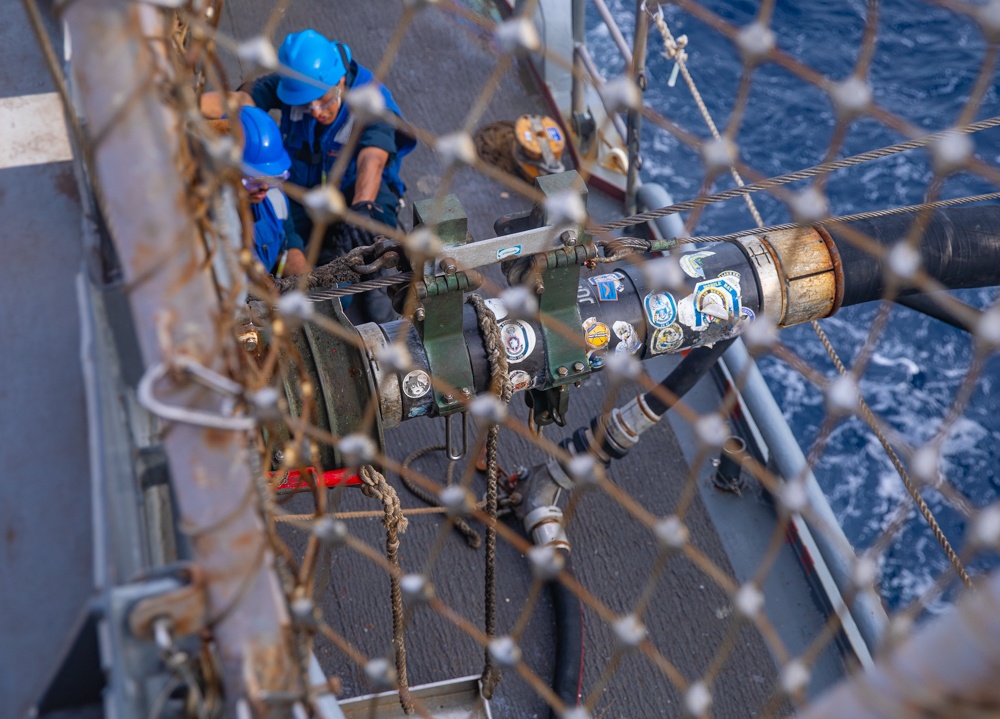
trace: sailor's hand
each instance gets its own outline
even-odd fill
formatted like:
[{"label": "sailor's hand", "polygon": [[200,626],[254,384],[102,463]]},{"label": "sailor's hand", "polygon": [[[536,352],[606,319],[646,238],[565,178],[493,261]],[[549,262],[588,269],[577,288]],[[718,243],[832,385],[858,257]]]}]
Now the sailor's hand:
[{"label": "sailor's hand", "polygon": [[[344,231],[344,238],[347,246],[343,249],[348,251],[358,247],[371,245],[375,241],[375,236],[367,230],[356,225],[346,224]],[[350,208],[352,212],[367,218],[378,220],[384,212],[382,207],[372,201],[354,203]]]}]

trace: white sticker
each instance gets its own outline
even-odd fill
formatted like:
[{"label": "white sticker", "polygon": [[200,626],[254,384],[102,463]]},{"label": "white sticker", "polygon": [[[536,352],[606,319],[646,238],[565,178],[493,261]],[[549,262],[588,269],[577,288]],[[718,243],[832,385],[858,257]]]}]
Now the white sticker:
[{"label": "white sticker", "polygon": [[714,255],[716,253],[709,251],[703,251],[682,255],[680,259],[680,266],[687,275],[693,278],[705,278],[705,274],[702,265],[702,260],[707,257]]},{"label": "white sticker", "polygon": [[502,339],[506,352],[508,363],[519,363],[529,356],[534,351],[536,340],[535,333],[531,325],[523,320],[503,320],[499,325]]},{"label": "white sticker", "polygon": [[624,321],[616,321],[613,325],[613,330],[620,341],[615,348],[615,352],[635,354],[641,347],[641,343],[632,324]]},{"label": "white sticker", "polygon": [[514,392],[525,390],[531,386],[531,377],[525,370],[514,370],[509,373],[509,378]]},{"label": "white sticker", "polygon": [[655,329],[649,342],[649,347],[652,354],[656,355],[675,351],[683,345],[684,335],[683,329],[678,324],[674,323],[666,327]]},{"label": "white sticker", "polygon": [[743,332],[755,319],[755,314],[749,307],[741,307],[740,311],[740,315],[733,327],[725,336],[729,338],[735,337],[743,333]]},{"label": "white sticker", "polygon": [[496,320],[501,320],[507,316],[508,312],[504,302],[498,298],[489,298],[484,300],[485,305],[493,314]]},{"label": "white sticker", "polygon": [[643,302],[647,320],[652,327],[661,328],[666,327],[675,321],[677,314],[677,305],[674,299],[670,293],[650,293],[645,297]]},{"label": "white sticker", "polygon": [[403,391],[406,396],[412,399],[418,399],[427,394],[431,387],[431,381],[429,376],[424,370],[413,370],[404,377],[402,384]]}]

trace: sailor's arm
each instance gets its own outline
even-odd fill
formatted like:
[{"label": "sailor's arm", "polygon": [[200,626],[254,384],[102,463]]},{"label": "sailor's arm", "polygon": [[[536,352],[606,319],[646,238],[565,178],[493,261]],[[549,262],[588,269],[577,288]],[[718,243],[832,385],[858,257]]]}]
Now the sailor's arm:
[{"label": "sailor's arm", "polygon": [[374,202],[381,186],[383,172],[389,159],[389,153],[384,149],[377,147],[365,147],[360,150],[357,159],[357,177],[352,204],[356,204],[364,202]]}]

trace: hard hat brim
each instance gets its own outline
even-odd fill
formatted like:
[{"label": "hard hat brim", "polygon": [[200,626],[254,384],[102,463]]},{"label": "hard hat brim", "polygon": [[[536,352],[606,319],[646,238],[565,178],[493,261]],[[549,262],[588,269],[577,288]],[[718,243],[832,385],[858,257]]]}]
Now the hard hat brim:
[{"label": "hard hat brim", "polygon": [[277,94],[279,99],[284,103],[288,105],[305,105],[321,98],[328,90],[318,87],[296,80],[282,77],[279,81],[277,87]]},{"label": "hard hat brim", "polygon": [[290,158],[286,155],[285,157],[271,162],[250,164],[245,162],[241,164],[241,169],[243,173],[249,177],[276,177],[291,169],[291,163]]}]

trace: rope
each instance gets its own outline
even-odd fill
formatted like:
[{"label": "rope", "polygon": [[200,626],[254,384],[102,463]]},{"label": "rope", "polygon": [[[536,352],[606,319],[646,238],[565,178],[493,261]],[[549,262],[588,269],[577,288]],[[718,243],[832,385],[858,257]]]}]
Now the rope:
[{"label": "rope", "polygon": [[[967,588],[972,589],[973,584],[961,560],[951,545],[932,512],[913,483],[901,461],[888,442],[867,402],[859,394],[858,399],[862,417],[875,434],[891,462],[901,478],[908,493],[913,500],[954,569]],[[811,324],[839,373],[843,376],[847,376],[847,371],[824,331],[815,320]]]},{"label": "rope", "polygon": [[[444,512],[437,497],[419,485],[413,482],[401,471],[400,479],[409,491],[437,511]],[[463,535],[469,547],[476,550],[481,545],[481,536],[469,524],[464,518],[456,517],[453,521],[453,528]],[[434,445],[425,447],[410,454],[402,461],[402,467],[407,468],[416,460],[434,451],[445,451],[445,445]],[[449,460],[446,477],[446,484],[451,485],[455,462]]]},{"label": "rope", "polygon": [[[487,461],[487,478],[486,511],[488,518],[486,530],[486,560],[484,597],[485,613],[485,631],[488,642],[496,635],[495,554],[498,493],[498,450],[499,424],[492,424],[488,431],[486,447]],[[509,403],[513,393],[513,387],[509,378],[507,358],[499,327],[495,317],[478,294],[470,294],[466,301],[475,308],[479,329],[490,368],[490,390],[505,406]],[[481,680],[483,697],[489,701],[502,676],[502,672],[494,665],[487,646],[484,652],[485,661]]]},{"label": "rope", "polygon": [[592,231],[595,233],[606,232],[616,229],[632,226],[670,215],[801,180],[925,146],[930,144],[952,133],[969,134],[1000,126],[1000,115],[956,128],[952,128],[911,140],[887,146],[846,158],[826,162],[812,167],[773,177],[740,187],[731,189],[638,214],[598,226]]},{"label": "rope", "polygon": [[405,531],[408,525],[408,521],[401,509],[397,493],[388,483],[383,475],[370,465],[360,467],[359,476],[364,483],[361,489],[362,493],[369,497],[379,500],[383,505],[383,521],[386,531],[386,558],[392,568],[390,575],[393,630],[393,642],[400,703],[405,714],[410,715],[414,710],[409,691],[406,666],[406,653],[404,639],[404,625],[403,606],[400,585],[401,570],[398,557],[399,535]]},{"label": "rope", "polygon": [[[867,403],[859,392],[858,401],[862,417],[874,433],[900,477],[904,485],[959,577],[968,588],[972,588],[971,579],[930,509],[911,480],[904,466],[884,435]],[[722,139],[685,64],[686,54],[671,35],[661,11],[652,16],[664,39],[667,57],[675,60],[714,138]],[[837,169],[928,144],[952,131],[944,131],[910,141],[824,165],[841,165],[830,169]],[[903,212],[924,210],[972,201],[971,197],[906,207],[862,213],[850,219],[855,220],[886,216]],[[823,345],[828,355],[840,374],[846,376],[847,370],[825,332],[817,320],[812,320],[810,324]],[[731,173],[738,185],[759,228],[764,228],[764,223],[749,193],[755,190],[744,185],[735,167],[730,167]],[[958,132],[973,132],[1000,124],[1000,116],[961,128]],[[818,174],[823,164],[810,169],[771,180],[790,181]],[[768,228],[771,232],[781,229],[790,229],[799,225],[794,223],[787,227]],[[1000,193],[990,193],[990,199],[1000,198]],[[710,242],[712,238],[698,238],[700,242]],[[830,224],[829,219],[816,224]],[[770,181],[764,181],[755,185],[765,185]],[[847,218],[839,218],[842,223]]]},{"label": "rope", "polygon": [[[721,136],[701,95],[686,65],[686,53],[683,48],[686,43],[679,44],[672,35],[663,16],[662,9],[651,16],[664,41],[665,51],[664,55],[669,59],[674,60],[692,94],[698,108],[712,135],[715,140],[722,140]],[[744,199],[750,212],[758,226],[764,226],[762,218],[750,194],[746,192]],[[735,167],[731,165],[730,173],[739,188],[745,187],[745,183]]]}]

